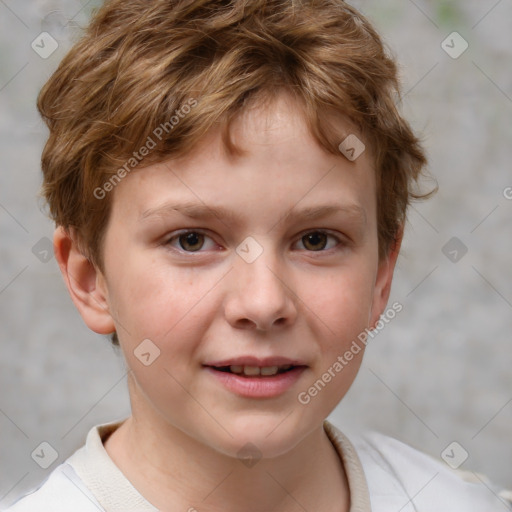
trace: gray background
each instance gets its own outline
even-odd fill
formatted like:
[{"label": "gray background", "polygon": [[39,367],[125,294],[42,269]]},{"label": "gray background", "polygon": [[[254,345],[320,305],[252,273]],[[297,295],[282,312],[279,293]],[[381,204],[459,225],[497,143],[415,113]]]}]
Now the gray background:
[{"label": "gray background", "polygon": [[[424,139],[430,158],[430,172],[437,178],[441,191],[428,202],[416,203],[410,212],[403,252],[399,259],[390,305],[395,299],[403,304],[403,311],[370,343],[359,375],[348,395],[330,418],[350,433],[366,427],[385,432],[438,457],[450,442],[457,441],[470,455],[460,468],[485,474],[502,487],[512,488],[512,351],[510,347],[512,327],[511,229],[512,197],[511,147],[512,139],[512,1],[364,0],[351,2],[371,18],[401,63],[404,94],[403,111]],[[88,331],[69,299],[54,258],[44,258],[54,229],[36,196],[41,182],[39,157],[47,133],[34,108],[36,94],[64,55],[79,26],[84,25],[98,1],[0,0],[0,236],[0,333],[1,337],[0,406],[0,505],[6,505],[45,476],[82,444],[91,425],[124,417],[129,411],[123,363],[105,338]],[[58,451],[58,460],[45,471],[32,460],[31,453],[44,440]],[[60,44],[54,54],[44,60],[30,46],[42,31],[48,31]],[[468,50],[455,60],[440,45],[455,30],[470,44]],[[457,237],[459,261],[453,262],[452,246],[445,247],[452,237]],[[461,46],[448,40],[454,51]]]}]

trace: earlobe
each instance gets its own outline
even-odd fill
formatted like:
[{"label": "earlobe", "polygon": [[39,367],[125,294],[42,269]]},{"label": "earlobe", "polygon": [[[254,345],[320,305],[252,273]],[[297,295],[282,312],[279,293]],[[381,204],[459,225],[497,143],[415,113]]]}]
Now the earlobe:
[{"label": "earlobe", "polygon": [[399,253],[403,237],[403,226],[401,226],[397,233],[394,241],[390,248],[386,257],[379,262],[377,276],[375,284],[371,315],[370,316],[370,327],[374,329],[388,302],[396,263]]},{"label": "earlobe", "polygon": [[59,226],[55,229],[53,241],[55,256],[58,263],[64,280],[71,297],[87,326],[96,333],[103,334],[109,334],[115,332],[115,325],[109,307],[106,283],[102,274],[87,257],[82,254],[71,234]]}]

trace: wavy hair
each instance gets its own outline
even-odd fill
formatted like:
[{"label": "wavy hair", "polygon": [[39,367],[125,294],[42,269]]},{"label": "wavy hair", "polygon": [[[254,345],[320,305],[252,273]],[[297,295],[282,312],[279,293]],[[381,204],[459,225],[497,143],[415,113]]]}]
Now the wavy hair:
[{"label": "wavy hair", "polygon": [[[369,21],[354,8],[339,0],[109,0],[97,11],[81,39],[72,47],[41,91],[37,103],[39,111],[49,128],[49,137],[42,155],[43,185],[42,191],[56,224],[74,232],[83,254],[103,270],[101,247],[112,204],[112,194],[97,193],[128,169],[127,162],[142,167],[191,152],[211,128],[221,128],[223,141],[229,153],[243,155],[245,150],[234,145],[230,135],[231,122],[251,103],[273,99],[281,90],[290,93],[301,110],[311,134],[326,151],[338,155],[342,136],[331,121],[337,117],[350,121],[371,151],[377,182],[377,197],[379,257],[385,256],[403,225],[409,200],[430,196],[414,191],[413,185],[418,180],[427,161],[419,140],[397,110],[400,94],[396,64]],[[196,104],[171,128],[154,137],[156,127],[168,126],[172,116],[184,111],[192,97]],[[148,136],[155,144],[141,162],[134,161],[134,152],[148,143]]]}]

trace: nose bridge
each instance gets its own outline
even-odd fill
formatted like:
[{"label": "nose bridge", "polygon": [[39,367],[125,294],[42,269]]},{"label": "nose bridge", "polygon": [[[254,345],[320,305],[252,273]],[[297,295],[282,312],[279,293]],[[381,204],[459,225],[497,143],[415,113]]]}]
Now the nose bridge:
[{"label": "nose bridge", "polygon": [[296,313],[293,297],[283,269],[282,260],[271,243],[249,237],[237,247],[237,256],[231,276],[233,284],[226,310],[227,319],[235,326],[248,325],[264,330],[268,329],[277,324],[290,323],[295,319]]},{"label": "nose bridge", "polygon": [[239,277],[243,282],[249,291],[250,289],[253,297],[260,295],[264,298],[268,293],[284,295],[284,288],[282,266],[276,256],[272,254],[270,249],[266,249],[256,260],[251,263],[243,261],[238,262],[239,272]]}]

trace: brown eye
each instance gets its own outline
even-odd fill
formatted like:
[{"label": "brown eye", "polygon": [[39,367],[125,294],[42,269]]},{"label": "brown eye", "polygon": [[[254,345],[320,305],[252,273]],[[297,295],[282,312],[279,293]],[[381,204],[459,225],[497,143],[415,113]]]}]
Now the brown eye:
[{"label": "brown eye", "polygon": [[174,236],[172,236],[162,243],[163,245],[172,249],[176,253],[183,255],[185,253],[189,253],[189,254],[197,252],[198,255],[209,251],[218,249],[218,247],[213,239],[205,233],[199,230],[185,230],[185,229],[178,232],[174,232]]},{"label": "brown eye", "polygon": [[327,243],[328,235],[322,232],[316,231],[308,234],[302,237],[303,242],[305,247],[309,250],[315,251],[322,250],[326,247]]},{"label": "brown eye", "polygon": [[204,243],[204,235],[200,233],[194,232],[190,232],[183,234],[178,237],[181,248],[186,251],[193,252],[201,249]]}]

